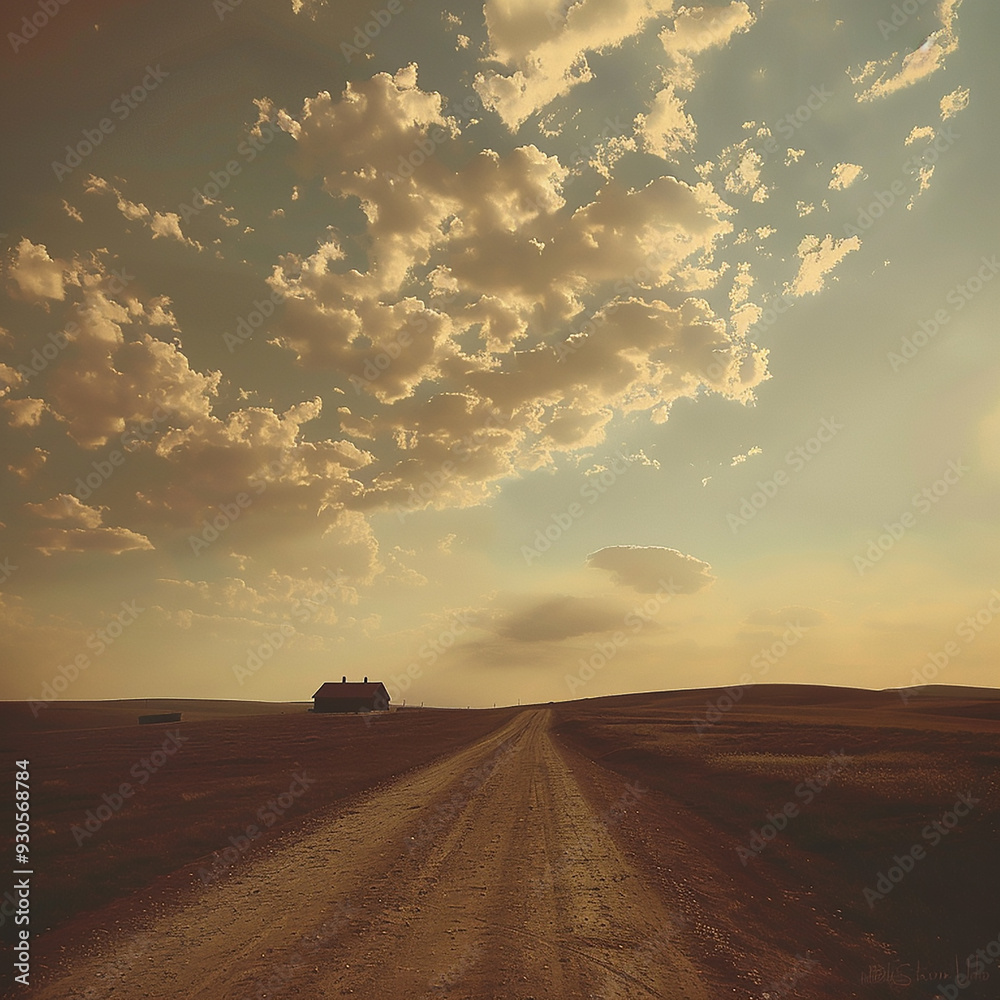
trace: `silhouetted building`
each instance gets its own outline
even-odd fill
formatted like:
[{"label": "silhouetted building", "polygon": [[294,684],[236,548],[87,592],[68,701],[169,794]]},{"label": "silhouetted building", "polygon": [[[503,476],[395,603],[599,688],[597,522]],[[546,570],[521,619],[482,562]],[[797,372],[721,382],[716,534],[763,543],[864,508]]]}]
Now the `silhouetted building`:
[{"label": "silhouetted building", "polygon": [[341,683],[326,682],[313,696],[314,704],[313,711],[317,713],[352,713],[382,711],[387,711],[389,707],[389,695],[382,682],[369,682],[367,676],[362,683],[349,682],[343,677]]}]

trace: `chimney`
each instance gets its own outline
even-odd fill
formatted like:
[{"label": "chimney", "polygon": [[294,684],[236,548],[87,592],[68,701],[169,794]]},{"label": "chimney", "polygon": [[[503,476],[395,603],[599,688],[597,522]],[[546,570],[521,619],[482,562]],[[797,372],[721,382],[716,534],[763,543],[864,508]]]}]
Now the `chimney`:
[{"label": "chimney", "polygon": [[342,676],[342,683],[346,683],[346,676]]},{"label": "chimney", "polygon": [[368,684],[368,678],[366,675],[364,678],[364,683]]}]

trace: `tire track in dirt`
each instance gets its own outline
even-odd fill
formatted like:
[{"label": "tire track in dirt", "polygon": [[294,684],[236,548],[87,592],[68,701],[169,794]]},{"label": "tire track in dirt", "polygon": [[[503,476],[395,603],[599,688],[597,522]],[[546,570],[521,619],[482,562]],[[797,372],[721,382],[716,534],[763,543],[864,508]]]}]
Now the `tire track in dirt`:
[{"label": "tire track in dirt", "polygon": [[548,734],[550,710],[527,710],[485,739],[320,817],[313,827],[275,853],[250,857],[244,867],[143,929],[141,959],[108,975],[109,962],[140,933],[121,932],[105,949],[65,962],[59,977],[31,993],[40,1000],[144,998],[169,1000],[194,994],[212,1000],[288,997],[358,996],[366,998],[467,997],[510,1000],[669,997],[673,1000],[707,1000],[708,990],[672,931],[674,916],[626,859],[607,829],[597,823],[571,770]]}]

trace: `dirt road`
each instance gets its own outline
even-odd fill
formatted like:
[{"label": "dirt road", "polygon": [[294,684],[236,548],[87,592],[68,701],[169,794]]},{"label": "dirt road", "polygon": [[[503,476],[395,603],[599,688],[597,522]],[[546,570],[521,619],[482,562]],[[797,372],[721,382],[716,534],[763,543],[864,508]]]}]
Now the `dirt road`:
[{"label": "dirt road", "polygon": [[225,876],[139,930],[118,929],[84,957],[64,961],[57,977],[30,993],[41,1000],[204,997],[208,1000],[352,996],[385,1000],[443,997],[515,1000],[664,997],[680,1000],[708,997],[707,990],[685,953],[682,921],[646,886],[584,799],[576,779],[548,733],[549,711],[526,711],[482,741],[328,813],[295,840],[252,854]]}]

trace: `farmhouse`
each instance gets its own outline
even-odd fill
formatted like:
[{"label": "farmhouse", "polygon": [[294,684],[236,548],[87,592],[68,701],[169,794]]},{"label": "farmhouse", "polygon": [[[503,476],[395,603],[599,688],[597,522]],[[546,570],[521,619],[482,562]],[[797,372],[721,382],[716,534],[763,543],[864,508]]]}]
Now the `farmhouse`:
[{"label": "farmhouse", "polygon": [[317,713],[351,713],[385,711],[389,708],[389,694],[381,682],[369,683],[367,676],[362,683],[348,683],[344,676],[341,683],[326,682],[313,696],[314,704],[313,711]]}]

